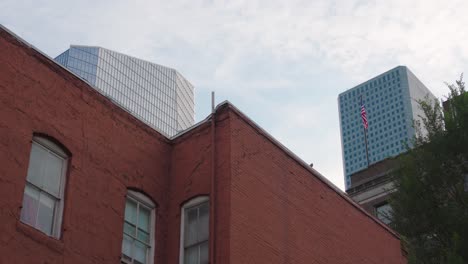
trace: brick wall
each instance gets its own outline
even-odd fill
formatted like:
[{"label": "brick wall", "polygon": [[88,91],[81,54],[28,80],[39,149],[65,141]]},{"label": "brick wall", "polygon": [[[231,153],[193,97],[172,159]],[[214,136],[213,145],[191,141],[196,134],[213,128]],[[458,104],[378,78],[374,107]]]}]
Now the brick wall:
[{"label": "brick wall", "polygon": [[[179,257],[181,208],[184,203],[195,197],[202,195],[210,196],[211,190],[211,180],[213,159],[212,152],[212,136],[211,123],[205,123],[186,134],[174,140],[174,148],[172,158],[173,164],[171,174],[171,189],[169,193],[170,198],[169,227],[170,232],[167,241],[169,250],[168,255],[169,263],[178,263]],[[229,188],[230,180],[230,128],[228,116],[228,112],[217,114],[215,131],[216,139],[215,172],[216,176],[215,187],[215,200],[216,216],[214,220],[216,228],[216,259],[217,263],[228,263],[225,259],[229,256],[230,204],[230,192]]]},{"label": "brick wall", "polygon": [[246,123],[239,115],[233,114],[231,120],[232,177],[231,194],[231,263],[393,263],[407,263],[401,253],[399,239],[367,215],[352,205],[302,166],[260,133],[259,130]]},{"label": "brick wall", "polygon": [[[166,220],[168,201],[167,195],[171,149],[170,142],[114,105],[83,82],[32,50],[25,47],[5,31],[0,30],[0,214],[0,263],[118,263],[120,258],[123,226],[123,213],[127,187],[133,187],[143,191],[159,205],[157,212],[158,226],[156,233],[156,261],[161,264],[165,249],[163,239],[167,224]],[[58,240],[46,236],[32,228],[19,222],[20,211],[27,172],[32,137],[34,132],[44,133],[56,139],[72,153],[68,169],[62,239]]]}]

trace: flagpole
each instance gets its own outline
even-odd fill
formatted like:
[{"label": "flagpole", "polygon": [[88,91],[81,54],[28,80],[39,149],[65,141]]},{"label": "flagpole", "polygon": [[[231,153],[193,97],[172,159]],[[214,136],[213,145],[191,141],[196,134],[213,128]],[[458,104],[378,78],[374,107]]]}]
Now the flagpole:
[{"label": "flagpole", "polygon": [[366,154],[367,162],[368,168],[370,164],[369,159],[368,148],[367,135],[367,131],[364,127],[365,142],[366,148]]},{"label": "flagpole", "polygon": [[[368,145],[367,134],[367,130],[365,126],[363,127],[364,131],[365,140],[366,156],[368,168],[370,166],[368,150]],[[361,108],[363,105],[363,96],[361,93]]]}]

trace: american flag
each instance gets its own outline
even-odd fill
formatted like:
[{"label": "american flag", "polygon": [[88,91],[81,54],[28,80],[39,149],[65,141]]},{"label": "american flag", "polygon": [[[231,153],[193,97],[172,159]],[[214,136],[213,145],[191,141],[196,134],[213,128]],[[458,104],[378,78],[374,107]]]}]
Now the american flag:
[{"label": "american flag", "polygon": [[368,127],[368,123],[365,107],[363,102],[362,101],[362,96],[361,99],[361,116],[365,130],[366,129],[367,131]]}]

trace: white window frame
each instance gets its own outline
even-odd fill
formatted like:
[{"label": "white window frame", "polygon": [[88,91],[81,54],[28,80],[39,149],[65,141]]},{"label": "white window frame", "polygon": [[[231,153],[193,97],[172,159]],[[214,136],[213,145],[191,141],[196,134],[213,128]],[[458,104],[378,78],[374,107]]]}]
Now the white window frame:
[{"label": "white window frame", "polygon": [[[184,245],[185,225],[185,210],[193,207],[206,202],[209,201],[209,196],[199,196],[192,199],[184,204],[181,209],[181,219],[180,240],[180,245],[179,260],[179,264],[184,264]],[[211,213],[208,218],[211,219]],[[212,250],[209,247],[208,251]]]},{"label": "white window frame", "polygon": [[[60,178],[59,191],[59,197],[52,196],[57,199],[53,218],[51,234],[46,234],[46,235],[59,239],[61,235],[61,229],[63,217],[64,201],[64,195],[66,183],[66,175],[68,167],[68,163],[69,155],[59,146],[45,137],[38,136],[34,136],[32,140],[31,148],[30,153],[30,158],[28,164],[28,172],[31,161],[32,145],[35,144],[45,149],[49,152],[63,158],[63,163],[62,170]],[[37,186],[29,182],[26,178],[25,189],[23,193],[23,199],[26,191],[26,186],[29,185],[43,192],[48,193]],[[27,225],[30,225],[27,223],[22,221],[20,216],[20,221]],[[43,232],[34,226],[31,226],[41,232]]]},{"label": "white window frame", "polygon": [[[142,193],[128,189],[125,201],[130,197],[131,199],[135,200],[140,203],[151,209],[150,216],[150,233],[149,231],[150,239],[150,251],[147,257],[147,264],[154,264],[155,240],[156,212],[156,208],[155,204],[152,200]],[[134,262],[129,260],[123,259],[122,255],[123,253],[121,248],[121,263],[130,264]],[[123,245],[124,233],[122,228],[122,243]],[[125,205],[124,208],[125,211]],[[125,224],[125,219],[124,222]]]}]

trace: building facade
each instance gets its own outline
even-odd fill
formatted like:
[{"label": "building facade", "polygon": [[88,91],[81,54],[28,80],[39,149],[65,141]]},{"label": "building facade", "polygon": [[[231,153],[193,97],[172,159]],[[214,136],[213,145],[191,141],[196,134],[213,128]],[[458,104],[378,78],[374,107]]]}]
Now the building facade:
[{"label": "building facade", "polygon": [[371,165],[367,168],[351,175],[351,187],[346,191],[349,196],[365,210],[376,217],[385,224],[390,225],[391,223],[391,217],[392,209],[389,203],[390,194],[397,190],[392,179],[392,173],[397,167],[397,160],[394,158],[388,158]]},{"label": "building facade", "polygon": [[172,136],[194,124],[194,87],[179,73],[173,69],[139,59],[100,47],[94,47],[73,45],[54,59],[60,64],[87,81],[100,92],[124,108],[139,119],[168,136]]},{"label": "building facade", "polygon": [[210,116],[198,124],[170,139],[134,117],[74,74],[68,71],[4,28],[0,28],[0,115],[0,263],[80,263],[211,264],[248,263],[270,264],[291,263],[363,263],[404,264],[406,260],[397,234],[365,211],[311,167],[297,157],[231,104],[226,102],[218,106]]},{"label": "building facade", "polygon": [[[350,175],[366,168],[371,164],[399,154],[405,151],[405,144],[411,144],[410,140],[416,135],[412,120],[418,121],[423,113],[419,107],[417,101],[427,98],[435,100],[434,96],[420,80],[405,66],[399,66],[341,93],[338,97],[338,101],[344,175],[346,190],[352,185]],[[367,160],[364,127],[361,118],[361,98],[366,110],[368,123],[367,137],[369,164]]]}]

